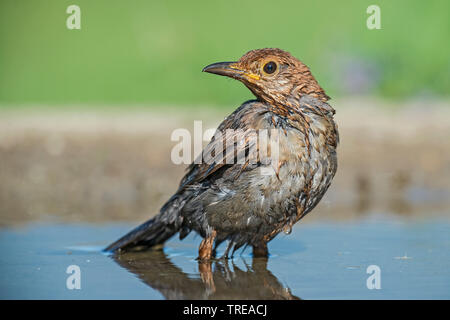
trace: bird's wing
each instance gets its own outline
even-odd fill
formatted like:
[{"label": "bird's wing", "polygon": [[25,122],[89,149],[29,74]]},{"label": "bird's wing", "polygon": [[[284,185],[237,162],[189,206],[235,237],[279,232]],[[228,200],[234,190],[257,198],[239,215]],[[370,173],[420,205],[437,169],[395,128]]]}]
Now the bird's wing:
[{"label": "bird's wing", "polygon": [[234,165],[240,165],[243,171],[250,160],[251,164],[259,161],[251,158],[259,156],[259,152],[253,152],[258,150],[258,145],[257,130],[266,128],[268,123],[265,116],[269,111],[267,105],[258,101],[250,101],[245,103],[223,121],[219,126],[215,134],[209,143],[195,161],[188,167],[187,172],[180,184],[180,191],[192,184],[200,183],[222,168]]}]

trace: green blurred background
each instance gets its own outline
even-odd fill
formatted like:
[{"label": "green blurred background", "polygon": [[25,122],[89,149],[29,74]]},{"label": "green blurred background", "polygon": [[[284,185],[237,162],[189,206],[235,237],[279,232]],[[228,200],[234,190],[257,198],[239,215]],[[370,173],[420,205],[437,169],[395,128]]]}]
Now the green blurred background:
[{"label": "green blurred background", "polygon": [[[212,62],[235,60],[249,50],[264,47],[277,47],[287,50],[310,66],[314,75],[333,98],[351,95],[366,95],[400,99],[413,99],[424,96],[448,97],[450,85],[450,34],[450,1],[389,1],[385,0],[323,1],[195,1],[29,0],[0,0],[0,107],[8,108],[24,105],[50,106],[91,105],[177,105],[184,106],[205,105],[212,106],[237,105],[251,96],[246,88],[230,80],[201,73],[201,68]],[[66,9],[71,3],[81,7],[81,30],[67,30],[66,25]],[[381,7],[381,30],[368,30],[366,26],[367,7],[374,3]]]}]

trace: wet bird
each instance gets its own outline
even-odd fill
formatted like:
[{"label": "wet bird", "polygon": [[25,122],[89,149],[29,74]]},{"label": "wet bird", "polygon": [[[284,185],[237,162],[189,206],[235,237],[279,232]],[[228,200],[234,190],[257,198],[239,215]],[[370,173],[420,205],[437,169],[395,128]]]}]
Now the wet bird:
[{"label": "wet bird", "polygon": [[124,250],[143,249],[162,244],[176,234],[183,240],[192,230],[204,237],[199,247],[199,260],[207,261],[215,256],[217,246],[223,242],[229,241],[223,257],[227,258],[242,246],[251,245],[255,257],[268,255],[267,243],[282,231],[289,233],[293,225],[313,209],[319,202],[329,187],[337,169],[337,159],[336,150],[339,139],[337,126],[333,119],[335,111],[327,102],[329,98],[311,73],[308,67],[289,53],[279,49],[265,49],[251,50],[235,62],[222,62],[209,65],[202,71],[232,78],[241,82],[255,95],[256,99],[245,102],[220,124],[214,136],[196,161],[188,167],[177,191],[164,205],[157,216],[144,223],[109,246],[105,250],[115,252]]}]

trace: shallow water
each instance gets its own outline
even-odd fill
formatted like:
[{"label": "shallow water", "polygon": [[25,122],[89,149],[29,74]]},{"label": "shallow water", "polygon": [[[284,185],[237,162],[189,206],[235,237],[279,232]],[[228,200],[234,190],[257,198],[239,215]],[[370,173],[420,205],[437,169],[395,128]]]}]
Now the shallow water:
[{"label": "shallow water", "polygon": [[[135,226],[119,224],[36,224],[18,228],[4,228],[0,230],[0,299],[7,299],[354,299],[450,299],[450,223],[449,219],[419,220],[404,220],[386,217],[382,219],[367,219],[348,223],[325,222],[298,224],[290,235],[280,235],[268,245],[271,255],[268,259],[253,259],[250,250],[238,251],[232,260],[220,260],[207,264],[200,264],[195,260],[200,237],[190,236],[181,242],[174,238],[168,242],[164,250],[124,254],[118,257],[102,253],[100,249]],[[381,289],[368,290],[366,282],[369,275],[366,269],[371,265],[379,266]],[[66,282],[70,274],[65,272],[70,265],[80,266],[80,289],[68,290]]]}]

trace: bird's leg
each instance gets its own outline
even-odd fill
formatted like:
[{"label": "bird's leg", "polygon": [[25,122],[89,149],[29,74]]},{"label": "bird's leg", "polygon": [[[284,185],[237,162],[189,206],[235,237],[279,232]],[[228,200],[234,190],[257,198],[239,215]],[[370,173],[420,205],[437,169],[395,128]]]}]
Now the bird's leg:
[{"label": "bird's leg", "polygon": [[203,261],[205,261],[210,260],[213,254],[213,246],[216,235],[217,234],[215,230],[213,230],[211,234],[204,238],[201,243],[199,249],[199,255],[198,260]]},{"label": "bird's leg", "polygon": [[214,244],[214,247],[212,253],[212,257],[215,258],[217,254],[217,247],[224,241],[222,240],[217,240],[217,238]]},{"label": "bird's leg", "polygon": [[234,243],[232,240],[229,240],[225,251],[221,258],[222,259],[228,259],[229,257],[229,252],[232,247],[233,247]]},{"label": "bird's leg", "polygon": [[268,256],[268,252],[267,243],[263,241],[262,241],[257,244],[252,246],[253,250],[253,257],[266,257]]}]

